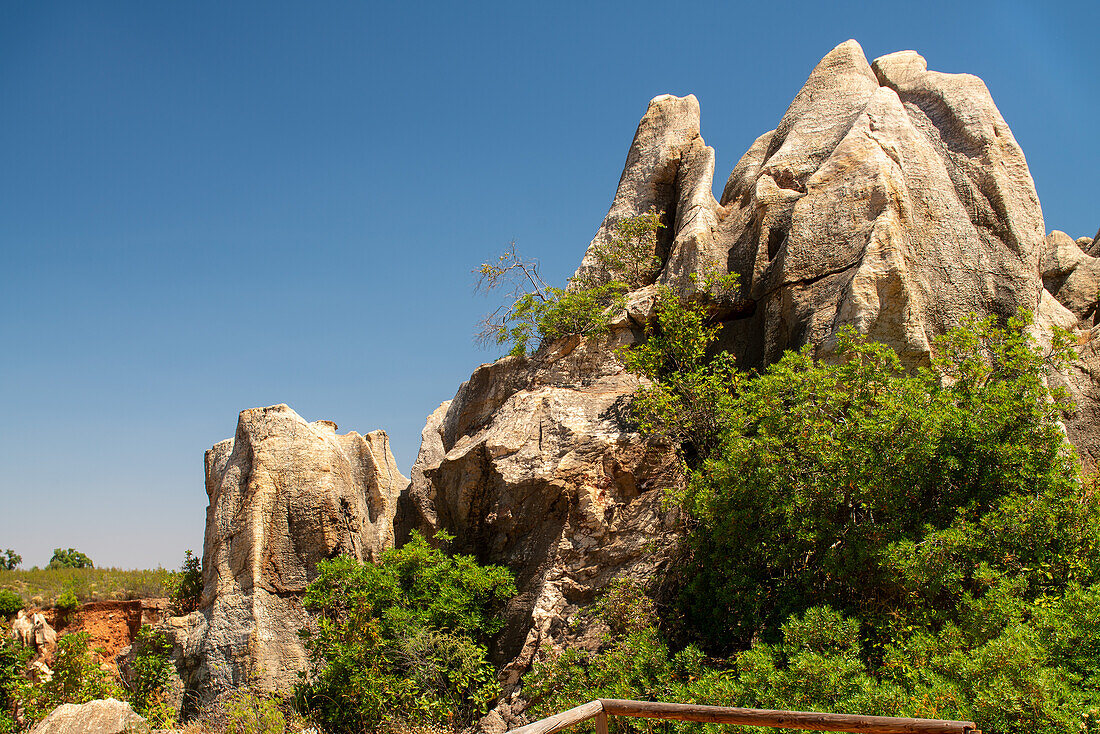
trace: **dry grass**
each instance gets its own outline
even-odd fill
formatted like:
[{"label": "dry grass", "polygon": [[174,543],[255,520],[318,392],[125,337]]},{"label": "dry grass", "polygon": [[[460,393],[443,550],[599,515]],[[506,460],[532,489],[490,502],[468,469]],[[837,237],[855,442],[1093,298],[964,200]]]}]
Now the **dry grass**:
[{"label": "dry grass", "polygon": [[81,603],[100,601],[166,597],[170,594],[177,572],[161,568],[148,570],[126,570],[114,568],[65,569],[0,570],[0,589],[9,589],[21,595],[25,603],[41,607],[51,606],[64,591],[71,589]]}]

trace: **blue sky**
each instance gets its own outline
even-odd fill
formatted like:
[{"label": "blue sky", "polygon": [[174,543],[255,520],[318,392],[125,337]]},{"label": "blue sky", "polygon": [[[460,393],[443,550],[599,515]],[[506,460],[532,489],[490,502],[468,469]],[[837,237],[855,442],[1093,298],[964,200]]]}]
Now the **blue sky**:
[{"label": "blue sky", "polygon": [[610,203],[635,126],[653,95],[695,93],[701,103],[703,136],[717,151],[716,187],[756,136],[774,126],[816,62],[836,44],[855,37],[870,58],[896,50],[917,49],[935,70],[981,75],[1029,159],[1049,228],[1091,237],[1100,225],[1100,54],[1097,3],[1083,3],[691,3],[50,2],[0,1],[0,530],[0,548],[13,547],[30,564],[45,565],[53,547],[78,547],[103,566],[179,566],[186,548],[201,549],[205,509],[202,452],[233,433],[240,409],[285,401],[308,420],[332,419],[344,430],[387,429],[401,470],[409,473],[425,418],[480,363],[497,357],[473,344],[476,321],[496,303],[473,293],[471,269],[515,240],[559,284],[572,272]]}]

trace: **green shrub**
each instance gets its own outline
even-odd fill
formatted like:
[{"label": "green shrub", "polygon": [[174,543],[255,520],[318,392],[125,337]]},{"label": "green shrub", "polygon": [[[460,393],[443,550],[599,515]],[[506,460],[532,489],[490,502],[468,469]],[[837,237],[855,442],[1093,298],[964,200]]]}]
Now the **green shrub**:
[{"label": "green shrub", "polygon": [[113,680],[111,675],[104,671],[88,649],[89,636],[86,631],[59,636],[57,643],[57,651],[51,667],[53,674],[50,680],[24,686],[17,704],[23,709],[25,721],[29,724],[42,718],[59,705],[67,703],[79,704],[108,697],[123,699],[124,693]]},{"label": "green shrub", "polygon": [[22,598],[20,595],[6,589],[0,589],[0,619],[6,619],[11,617],[18,613],[24,606]]},{"label": "green shrub", "polygon": [[201,599],[203,588],[201,561],[191,550],[186,550],[185,558],[180,570],[174,574],[170,591],[169,597],[176,611],[181,614],[186,614],[197,609]]},{"label": "green shrub", "polygon": [[[329,731],[372,730],[397,723],[446,724],[459,729],[484,711],[497,693],[495,673],[487,658],[486,645],[502,626],[501,604],[516,592],[509,571],[498,566],[478,566],[472,557],[444,553],[416,533],[403,547],[386,551],[378,564],[362,564],[346,556],[319,563],[318,577],[309,587],[304,598],[305,607],[318,615],[314,629],[302,632],[312,660],[312,675],[297,688],[298,706]],[[440,532],[435,541],[445,545],[451,538]]]},{"label": "green shrub", "polygon": [[225,700],[226,724],[226,734],[283,734],[288,731],[287,721],[277,698],[270,694],[259,693],[246,688],[234,692]]},{"label": "green shrub", "polygon": [[[689,482],[673,499],[687,509],[690,531],[678,566],[666,581],[679,589],[666,613],[678,638],[673,646],[655,623],[617,626],[599,653],[548,654],[525,687],[545,713],[595,697],[646,697],[727,705],[976,720],[986,732],[1051,732],[1095,725],[1092,709],[1100,702],[1100,598],[1100,512],[1094,488],[1085,485],[1057,422],[1067,405],[1045,388],[1045,373],[1065,352],[1065,340],[1057,334],[1050,355],[1039,352],[1028,340],[1024,321],[971,321],[936,342],[934,370],[906,368],[889,348],[842,331],[832,363],[816,362],[808,351],[789,354],[757,376],[738,373],[730,356],[711,353],[718,331],[701,303],[685,302],[663,289],[646,342],[621,354],[626,367],[650,379],[633,402],[637,421],[649,436],[679,446]],[[623,604],[645,605],[615,589],[597,604],[625,615]],[[702,653],[687,642],[721,657],[703,665]]]},{"label": "green shrub", "polygon": [[515,243],[494,263],[483,263],[476,272],[479,276],[478,288],[486,291],[504,287],[510,288],[509,301],[485,318],[480,336],[482,341],[511,345],[510,355],[522,356],[534,347],[571,335],[591,336],[607,331],[611,312],[624,307],[624,294],[632,289],[651,283],[659,271],[661,260],[657,254],[657,231],[665,226],[660,220],[663,214],[651,210],[648,214],[622,218],[613,225],[607,242],[597,245],[592,252],[601,272],[599,276],[586,273],[571,279],[568,288],[551,287],[541,278],[537,261],[524,259],[516,253]]},{"label": "green shrub", "polygon": [[155,728],[167,728],[173,724],[174,713],[166,703],[165,696],[168,683],[174,669],[170,659],[172,644],[164,633],[143,624],[132,644],[133,658],[123,682],[129,694],[129,701],[136,712],[147,719]]},{"label": "green shrub", "polygon": [[72,548],[66,549],[59,549],[55,549],[48,565],[48,569],[64,568],[93,568],[94,564],[87,555]]},{"label": "green shrub", "polygon": [[80,607],[80,602],[75,592],[71,589],[66,589],[56,600],[54,605],[56,609],[64,615],[68,615]]},{"label": "green shrub", "polygon": [[33,655],[33,651],[17,643],[6,635],[0,636],[0,734],[9,734],[18,731],[15,717],[16,709],[27,696],[29,684],[24,674],[25,667]]}]

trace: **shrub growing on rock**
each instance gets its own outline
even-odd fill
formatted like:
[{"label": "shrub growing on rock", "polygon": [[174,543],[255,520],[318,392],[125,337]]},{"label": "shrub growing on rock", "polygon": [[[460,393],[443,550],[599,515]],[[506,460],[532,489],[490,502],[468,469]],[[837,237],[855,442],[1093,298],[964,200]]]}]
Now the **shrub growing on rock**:
[{"label": "shrub growing on rock", "polygon": [[174,573],[170,583],[169,596],[175,611],[181,614],[186,614],[198,608],[203,589],[201,561],[191,550],[186,550],[185,558],[180,570]]},{"label": "shrub growing on rock", "polygon": [[541,278],[538,261],[528,260],[517,254],[514,243],[496,262],[484,263],[475,271],[479,277],[478,288],[488,291],[500,288],[509,289],[508,301],[484,319],[480,336],[482,341],[511,346],[510,355],[523,356],[533,347],[570,335],[590,336],[607,331],[609,311],[622,307],[624,294],[630,290],[651,283],[662,263],[655,253],[658,230],[665,227],[661,220],[662,213],[651,211],[646,214],[624,218],[615,223],[608,242],[594,248],[593,255],[607,276],[606,280],[584,275],[572,278],[568,288],[551,287]]}]

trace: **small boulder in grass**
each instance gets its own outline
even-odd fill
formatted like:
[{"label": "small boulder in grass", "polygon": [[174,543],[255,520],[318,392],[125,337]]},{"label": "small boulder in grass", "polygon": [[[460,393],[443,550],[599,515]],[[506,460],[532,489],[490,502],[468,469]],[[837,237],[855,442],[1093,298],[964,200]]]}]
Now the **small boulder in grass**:
[{"label": "small boulder in grass", "polygon": [[112,698],[77,704],[64,704],[55,709],[32,729],[30,734],[121,734],[125,732],[143,731],[148,729],[145,719],[133,711],[129,704]]}]

